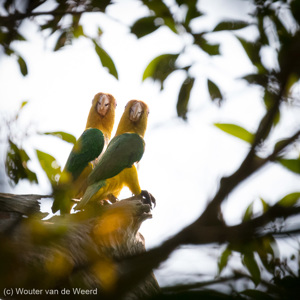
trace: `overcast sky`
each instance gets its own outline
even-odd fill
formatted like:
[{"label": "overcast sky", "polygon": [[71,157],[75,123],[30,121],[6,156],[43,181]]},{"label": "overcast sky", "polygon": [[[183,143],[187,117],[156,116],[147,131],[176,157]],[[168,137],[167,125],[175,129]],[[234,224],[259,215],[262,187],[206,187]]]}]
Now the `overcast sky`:
[{"label": "overcast sky", "polygon": [[[190,40],[181,40],[168,29],[163,28],[148,37],[137,40],[123,24],[131,24],[134,19],[146,14],[146,10],[134,1],[123,1],[109,9],[108,14],[119,21],[114,21],[98,14],[83,16],[83,22],[87,31],[93,35],[98,25],[105,30],[101,41],[103,46],[112,57],[118,69],[119,81],[110,76],[101,66],[91,43],[81,38],[71,46],[53,53],[54,38],[44,40],[29,21],[23,30],[30,43],[19,43],[15,46],[28,62],[29,74],[25,79],[20,74],[17,63],[12,58],[0,59],[0,97],[1,111],[11,115],[24,99],[30,102],[24,109],[21,122],[25,126],[30,123],[33,131],[65,131],[79,137],[84,129],[93,96],[100,91],[113,94],[118,101],[116,125],[127,102],[132,99],[140,99],[148,103],[150,111],[146,140],[146,151],[139,166],[139,178],[142,189],[146,189],[156,197],[157,205],[153,212],[153,218],[142,225],[141,232],[145,237],[148,248],[158,244],[197,218],[215,193],[220,178],[233,172],[238,167],[250,147],[247,143],[225,134],[213,126],[214,122],[235,123],[253,132],[265,111],[260,88],[250,87],[237,78],[254,71],[247,57],[243,52],[239,43],[231,33],[214,33],[209,41],[221,42],[221,56],[210,58],[192,47],[182,61],[197,61],[191,71],[198,78],[192,93],[188,123],[176,118],[176,100],[184,75],[180,73],[171,76],[166,82],[164,91],[159,92],[159,84],[148,80],[142,84],[143,69],[158,54],[179,52]],[[285,194],[298,190],[300,182],[298,178],[278,165],[269,165],[233,192],[224,205],[224,214],[229,225],[239,222],[249,202],[256,200],[255,208],[259,209],[259,196],[272,204]],[[185,249],[175,252],[156,274],[161,284],[166,284],[174,279],[184,278],[186,272],[215,274],[217,256],[221,250],[201,247],[204,251]],[[247,18],[247,13],[251,8],[246,1],[201,0],[201,8],[208,16],[192,25],[200,30],[212,29],[222,17]],[[35,156],[34,148],[50,153],[56,157],[61,165],[65,163],[72,146],[53,137],[34,136],[23,143],[31,157]],[[275,141],[292,133],[300,126],[299,109],[284,106],[281,123],[271,137],[271,141]],[[50,187],[43,172],[37,163],[33,163],[29,166],[39,174],[40,186],[33,186],[25,181],[16,188],[16,193],[50,193]],[[224,93],[226,99],[221,109],[211,103],[206,86],[207,76],[215,81]],[[252,27],[237,32],[251,39],[257,34]],[[266,51],[265,62],[271,66],[275,63],[270,52]],[[130,196],[130,192],[125,190],[121,196]],[[272,144],[268,142],[265,147],[267,151]],[[43,209],[50,210],[50,202]],[[293,152],[299,153],[299,148]]]}]

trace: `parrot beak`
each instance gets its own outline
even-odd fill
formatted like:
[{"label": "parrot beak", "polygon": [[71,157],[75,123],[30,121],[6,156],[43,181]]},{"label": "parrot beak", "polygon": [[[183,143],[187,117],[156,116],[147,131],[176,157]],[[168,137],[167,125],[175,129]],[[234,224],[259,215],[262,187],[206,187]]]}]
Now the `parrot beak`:
[{"label": "parrot beak", "polygon": [[140,102],[136,102],[131,106],[130,111],[129,117],[132,122],[137,122],[140,118],[143,112],[143,108],[141,103]]},{"label": "parrot beak", "polygon": [[102,95],[99,99],[96,106],[96,111],[97,109],[98,114],[104,117],[107,113],[110,107],[110,100],[108,96],[106,95]]}]

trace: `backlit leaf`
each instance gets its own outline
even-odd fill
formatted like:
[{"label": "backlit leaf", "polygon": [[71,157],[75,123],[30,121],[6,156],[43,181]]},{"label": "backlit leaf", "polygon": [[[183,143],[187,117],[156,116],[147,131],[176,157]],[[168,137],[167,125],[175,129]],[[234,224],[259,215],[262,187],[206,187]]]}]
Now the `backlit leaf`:
[{"label": "backlit leaf", "polygon": [[245,266],[251,275],[251,280],[255,283],[253,284],[257,285],[260,283],[261,277],[260,271],[257,263],[254,256],[253,252],[248,252],[243,254],[243,258],[242,261]]},{"label": "backlit leaf", "polygon": [[39,150],[36,150],[37,156],[39,161],[42,168],[45,172],[51,184],[55,184],[58,180],[61,173],[61,169],[57,161],[54,157],[47,153],[43,152]]},{"label": "backlit leaf", "polygon": [[188,105],[189,102],[191,89],[192,89],[195,81],[195,78],[193,78],[187,77],[183,83],[179,92],[177,104],[177,115],[183,119],[185,120],[187,119]]},{"label": "backlit leaf", "polygon": [[256,66],[259,72],[260,73],[264,73],[265,69],[262,64],[261,62],[260,53],[261,46],[260,43],[256,42],[251,42],[244,39],[240,37],[237,37],[244,49],[248,57],[252,63],[252,64]]},{"label": "backlit leaf", "polygon": [[38,180],[36,174],[29,169],[27,165],[30,159],[25,150],[20,148],[14,143],[10,140],[9,141],[9,146],[7,152],[5,163],[5,166],[6,172],[9,178],[16,184],[18,183],[20,179],[26,179],[30,181],[31,182],[38,183]]},{"label": "backlit leaf", "polygon": [[177,33],[175,22],[173,18],[173,16],[168,7],[163,1],[156,1],[142,0],[143,4],[147,6],[156,16],[162,18],[163,23],[170,28],[173,32]]},{"label": "backlit leaf", "polygon": [[19,109],[16,114],[15,116],[15,120],[17,120],[19,117],[21,110],[27,105],[28,101],[22,101],[22,102]]},{"label": "backlit leaf", "polygon": [[203,15],[197,8],[196,1],[191,1],[187,3],[186,1],[182,1],[185,2],[183,3],[188,5],[188,10],[186,14],[185,19],[184,25],[189,27],[190,21]]},{"label": "backlit leaf", "polygon": [[266,75],[262,74],[261,74],[253,73],[255,74],[250,74],[243,77],[241,78],[245,80],[250,84],[255,84],[260,85],[264,87],[267,86],[268,82],[268,77]]},{"label": "backlit leaf", "polygon": [[18,62],[20,69],[21,72],[23,76],[26,76],[28,73],[27,65],[25,61],[22,57],[18,55]]},{"label": "backlit leaf", "polygon": [[276,161],[278,162],[283,166],[289,170],[297,174],[300,174],[300,159],[280,159]]},{"label": "backlit leaf", "polygon": [[263,198],[260,198],[263,208],[263,213],[265,213],[269,208],[270,207],[267,203]]},{"label": "backlit leaf", "polygon": [[228,21],[223,21],[218,24],[214,29],[213,31],[233,30],[238,30],[246,27],[249,26],[249,23],[244,21],[230,20],[226,20]]},{"label": "backlit leaf", "polygon": [[297,203],[300,198],[300,192],[295,192],[287,195],[276,203],[282,206],[288,207],[293,206]]},{"label": "backlit leaf", "polygon": [[253,202],[251,202],[249,206],[247,208],[243,217],[243,222],[249,221],[252,218],[253,214]]},{"label": "backlit leaf", "polygon": [[203,51],[212,56],[215,55],[219,55],[220,53],[219,49],[220,45],[218,44],[210,44],[203,36],[203,34],[193,34],[194,39],[194,43],[200,47]]},{"label": "backlit leaf", "polygon": [[218,263],[218,267],[219,271],[218,269],[219,274],[221,273],[224,268],[225,268],[228,262],[228,258],[231,256],[232,252],[232,250],[228,247],[226,247],[224,251],[222,253],[219,259]]},{"label": "backlit leaf", "polygon": [[277,257],[278,259],[278,246],[277,248],[276,240],[271,236],[266,236],[262,238],[255,241],[256,243],[255,249],[260,258],[261,261],[266,269],[272,274],[274,274],[275,262],[274,262]]},{"label": "backlit leaf", "polygon": [[28,101],[22,101],[20,108],[20,110],[24,108],[24,106],[28,104]]},{"label": "backlit leaf", "polygon": [[109,73],[115,77],[117,80],[118,78],[118,73],[116,69],[115,65],[112,59],[106,51],[101,47],[98,44],[94,39],[93,41],[96,52],[100,60],[102,65],[108,69]]},{"label": "backlit leaf", "polygon": [[74,29],[73,27],[73,32],[74,38],[79,38],[80,36],[84,36],[84,34],[83,27],[80,25],[76,26]]},{"label": "backlit leaf", "polygon": [[56,44],[54,48],[54,51],[57,51],[63,47],[64,47],[67,42],[67,32],[65,31],[63,31],[57,40]]},{"label": "backlit leaf", "polygon": [[76,138],[71,134],[70,134],[62,131],[59,131],[55,132],[47,132],[41,133],[39,134],[48,135],[52,135],[61,139],[69,143],[74,144],[75,144],[76,140]]},{"label": "backlit leaf", "polygon": [[223,131],[236,137],[245,141],[251,144],[254,138],[254,135],[242,127],[234,124],[219,123],[215,123],[214,125]]},{"label": "backlit leaf", "polygon": [[143,77],[143,81],[147,78],[151,78],[154,80],[159,80],[161,84],[161,89],[163,89],[163,84],[165,79],[174,71],[178,69],[175,64],[179,54],[164,54],[155,58],[149,63],[144,72]]},{"label": "backlit leaf", "polygon": [[207,82],[208,86],[208,90],[212,101],[217,101],[218,104],[220,104],[223,99],[223,97],[218,86],[212,81],[208,79]]},{"label": "backlit leaf", "polygon": [[148,16],[150,17],[145,17],[140,19],[135,22],[131,28],[131,32],[137,36],[139,38],[140,38],[153,32],[160,27],[155,22],[156,17],[152,16]]}]

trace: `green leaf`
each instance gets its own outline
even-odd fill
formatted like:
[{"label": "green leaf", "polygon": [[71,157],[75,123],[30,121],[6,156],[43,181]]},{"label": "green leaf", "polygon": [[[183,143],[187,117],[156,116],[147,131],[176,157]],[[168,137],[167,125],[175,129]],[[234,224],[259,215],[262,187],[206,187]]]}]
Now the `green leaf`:
[{"label": "green leaf", "polygon": [[97,7],[100,11],[105,12],[105,11],[107,7],[107,6],[111,4],[111,0],[92,0],[91,3],[93,8]]},{"label": "green leaf", "polygon": [[239,126],[234,124],[218,123],[213,124],[218,128],[227,133],[232,135],[249,143],[253,143],[252,142],[254,138],[254,135],[242,127]]},{"label": "green leaf", "polygon": [[297,174],[300,174],[300,159],[278,159],[277,162],[278,162],[283,166],[289,170]]},{"label": "green leaf", "polygon": [[57,161],[54,157],[47,153],[43,152],[39,150],[36,150],[37,156],[39,161],[42,168],[45,172],[49,180],[52,185],[57,183],[59,178],[59,176],[61,173],[61,169]]},{"label": "green leaf", "polygon": [[67,42],[68,35],[66,31],[63,31],[59,37],[58,38],[56,44],[54,48],[54,51],[57,51],[63,47],[64,47]]},{"label": "green leaf", "polygon": [[261,62],[260,54],[261,44],[257,42],[250,42],[240,37],[237,37],[244,49],[248,57],[254,66],[256,66],[259,72],[259,73],[263,73],[266,71]]},{"label": "green leaf", "polygon": [[22,102],[19,109],[16,114],[15,116],[15,120],[17,120],[19,117],[20,113],[25,106],[27,105],[28,101],[22,101]]},{"label": "green leaf", "polygon": [[257,263],[254,256],[253,252],[247,252],[243,254],[243,258],[242,261],[245,266],[248,270],[251,275],[251,279],[256,286],[260,283],[261,277],[260,271]]},{"label": "green leaf", "polygon": [[295,192],[287,195],[277,202],[277,204],[286,207],[295,206],[300,198],[300,192]]},{"label": "green leaf", "polygon": [[52,135],[61,139],[69,143],[74,144],[76,143],[76,138],[71,134],[61,131],[58,131],[56,132],[47,132],[41,133],[39,134],[46,135]]},{"label": "green leaf", "polygon": [[25,105],[29,104],[28,103],[28,101],[22,101],[21,105],[19,110],[23,109]]},{"label": "green leaf", "polygon": [[189,103],[191,88],[192,90],[195,80],[195,78],[187,77],[183,83],[179,92],[177,104],[177,115],[183,119],[183,120],[187,120],[188,104]]},{"label": "green leaf", "polygon": [[6,172],[9,178],[16,184],[18,183],[20,179],[26,179],[30,181],[31,182],[38,183],[38,180],[36,174],[29,169],[27,164],[30,159],[25,150],[20,148],[10,140],[9,141],[9,146],[8,148],[5,162],[5,166]]},{"label": "green leaf", "polygon": [[293,73],[289,75],[285,88],[285,96],[289,96],[289,93],[292,87],[299,81],[299,77],[300,75],[295,73]]},{"label": "green leaf", "polygon": [[69,44],[71,44],[71,42],[69,38],[69,33],[67,31],[63,31],[59,37],[57,41],[55,46],[54,51],[57,51],[63,47]]},{"label": "green leaf", "polygon": [[208,86],[208,90],[212,101],[216,101],[220,106],[220,104],[223,99],[223,97],[220,91],[220,90],[216,84],[212,81],[208,79],[207,82]]},{"label": "green leaf", "polygon": [[243,21],[231,20],[226,20],[228,21],[223,21],[218,24],[213,30],[213,31],[217,32],[215,31],[232,30],[238,30],[246,27],[250,25],[248,22]]},{"label": "green leaf", "polygon": [[162,19],[164,24],[170,28],[173,32],[177,33],[175,22],[173,18],[173,16],[168,7],[163,1],[156,1],[142,0],[143,4],[147,6],[155,15],[157,17]]},{"label": "green leaf", "polygon": [[77,26],[73,28],[73,32],[74,38],[79,38],[80,36],[84,36],[84,34],[83,27],[80,25]]},{"label": "green leaf", "polygon": [[243,222],[249,221],[253,216],[253,206],[254,202],[251,202],[249,206],[247,208],[244,214],[243,218]]},{"label": "green leaf", "polygon": [[263,213],[264,213],[269,210],[269,206],[270,207],[267,203],[263,198],[260,198],[263,208]]},{"label": "green leaf", "polygon": [[219,55],[220,53],[219,49],[220,45],[218,44],[212,44],[208,43],[208,41],[203,37],[203,33],[199,34],[193,34],[194,39],[194,43],[200,47],[203,51],[212,56],[215,55]]},{"label": "green leaf", "polygon": [[226,247],[226,248],[221,255],[218,262],[218,267],[219,271],[218,269],[219,275],[222,271],[226,266],[228,262],[228,260],[232,253],[232,250],[228,247]]},{"label": "green leaf", "polygon": [[161,89],[163,89],[163,84],[166,78],[173,72],[178,69],[175,64],[179,54],[164,54],[155,58],[149,63],[144,72],[142,80],[144,81],[145,79],[150,77],[154,80],[159,80],[161,84]]},{"label": "green leaf", "polygon": [[26,76],[28,73],[27,65],[24,59],[19,55],[18,56],[18,62],[20,69],[21,72],[23,76]]},{"label": "green leaf", "polygon": [[256,240],[255,241],[255,249],[259,256],[261,261],[266,269],[267,270],[272,274],[274,274],[276,264],[275,263],[275,259],[279,257],[275,255],[278,253],[278,248],[276,242],[276,240],[271,236],[266,236],[260,239]]},{"label": "green leaf", "polygon": [[185,0],[184,2],[183,0],[184,4],[188,5],[188,10],[185,17],[184,25],[187,27],[189,26],[190,22],[190,21],[203,15],[204,14],[197,9],[196,1],[190,1],[188,4]]},{"label": "green leaf", "polygon": [[262,74],[253,73],[245,76],[241,78],[245,80],[250,84],[255,84],[260,85],[264,87],[266,87],[268,83],[268,77],[266,75]]},{"label": "green leaf", "polygon": [[115,65],[113,61],[107,52],[101,47],[98,44],[94,39],[93,41],[95,48],[95,50],[100,60],[102,65],[108,69],[109,73],[115,77],[117,80],[118,78],[118,73],[116,69]]},{"label": "green leaf", "polygon": [[148,16],[150,17],[145,17],[140,19],[135,22],[131,28],[131,33],[135,34],[138,38],[140,38],[153,32],[159,28],[159,25],[155,24],[155,21],[156,17],[154,16]]}]

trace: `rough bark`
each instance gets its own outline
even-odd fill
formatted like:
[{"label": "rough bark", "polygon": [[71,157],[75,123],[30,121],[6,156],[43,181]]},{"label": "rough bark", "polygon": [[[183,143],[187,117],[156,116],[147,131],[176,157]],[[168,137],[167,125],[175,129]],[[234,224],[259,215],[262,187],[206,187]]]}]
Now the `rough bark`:
[{"label": "rough bark", "polygon": [[[61,294],[64,288],[69,290],[73,298],[82,298],[82,295],[74,295],[72,288],[81,288],[85,291],[91,291],[95,293],[87,296],[108,299],[116,295],[115,284],[120,274],[119,262],[125,257],[139,254],[145,251],[144,238],[138,231],[142,222],[151,217],[149,205],[142,203],[140,197],[132,197],[115,203],[111,205],[95,205],[84,212],[63,216],[55,216],[48,220],[41,220],[38,200],[48,196],[34,195],[22,195],[0,194],[1,242],[0,254],[3,268],[1,268],[0,275],[4,280],[0,283],[2,291],[9,286],[16,293],[16,288],[24,288],[29,290],[33,287],[42,290],[41,295],[35,295],[36,299],[45,299],[47,290],[58,290],[57,298],[65,296]],[[152,272],[145,280],[121,297],[124,299],[142,299],[159,293],[159,286]],[[24,298],[24,296],[14,294],[11,298]]]}]

